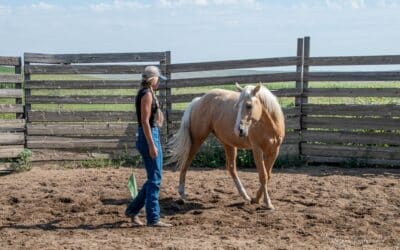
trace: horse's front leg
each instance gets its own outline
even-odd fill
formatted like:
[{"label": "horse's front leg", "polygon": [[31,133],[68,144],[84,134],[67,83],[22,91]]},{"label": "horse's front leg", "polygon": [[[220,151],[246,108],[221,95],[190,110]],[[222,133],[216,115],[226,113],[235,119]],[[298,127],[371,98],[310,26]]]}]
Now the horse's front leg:
[{"label": "horse's front leg", "polygon": [[251,201],[251,199],[247,193],[240,180],[237,173],[236,161],[237,153],[237,148],[228,145],[224,145],[225,152],[226,158],[226,167],[234,182],[237,188],[239,193],[245,200],[250,201]]},{"label": "horse's front leg", "polygon": [[268,192],[267,188],[268,174],[265,167],[264,162],[264,153],[262,149],[257,147],[256,147],[254,148],[253,149],[253,154],[258,173],[259,175],[260,187],[257,193],[256,197],[254,201],[257,203],[260,203],[263,193],[264,195],[264,201],[267,209],[272,209],[273,211],[274,207],[271,202]]}]

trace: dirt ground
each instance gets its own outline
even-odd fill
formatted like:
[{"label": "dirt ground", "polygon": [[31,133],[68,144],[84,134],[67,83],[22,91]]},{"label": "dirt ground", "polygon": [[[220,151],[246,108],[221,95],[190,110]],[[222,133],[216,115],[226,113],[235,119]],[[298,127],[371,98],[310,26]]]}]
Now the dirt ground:
[{"label": "dirt ground", "polygon": [[[276,210],[271,212],[258,205],[245,203],[238,194],[231,179],[224,169],[191,169],[188,174],[187,185],[189,199],[185,204],[180,201],[177,194],[178,172],[166,169],[160,198],[163,220],[175,224],[172,229],[147,227],[133,228],[123,214],[130,197],[127,187],[127,180],[132,170],[128,168],[80,169],[68,169],[52,166],[42,166],[23,173],[0,176],[0,249],[133,249],[156,248],[179,249],[292,249],[305,248],[332,249],[337,248],[400,249],[400,169],[378,169],[368,168],[350,169],[330,167],[310,167],[276,170],[269,185],[270,195]],[[248,192],[253,195],[258,187],[258,176],[254,170],[243,170],[239,174]],[[135,168],[139,186],[144,182],[144,170]]]}]

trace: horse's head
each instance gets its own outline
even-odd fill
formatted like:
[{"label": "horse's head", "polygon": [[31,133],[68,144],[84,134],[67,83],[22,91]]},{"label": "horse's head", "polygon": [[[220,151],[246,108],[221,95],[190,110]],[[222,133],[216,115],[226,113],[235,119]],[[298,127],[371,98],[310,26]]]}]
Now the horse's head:
[{"label": "horse's head", "polygon": [[252,123],[260,120],[262,113],[262,105],[259,99],[256,95],[261,88],[262,87],[261,83],[256,86],[247,86],[243,88],[236,82],[236,87],[239,92],[241,92],[239,99],[235,105],[238,107],[238,111],[234,131],[236,135],[242,137],[247,137],[249,128],[252,124]]}]

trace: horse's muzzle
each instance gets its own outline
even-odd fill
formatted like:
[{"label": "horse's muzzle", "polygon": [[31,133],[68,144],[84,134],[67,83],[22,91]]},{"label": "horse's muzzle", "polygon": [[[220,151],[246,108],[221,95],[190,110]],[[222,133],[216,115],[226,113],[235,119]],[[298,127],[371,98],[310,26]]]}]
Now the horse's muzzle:
[{"label": "horse's muzzle", "polygon": [[239,127],[239,136],[242,137],[247,137],[248,135],[248,129],[247,128]]}]

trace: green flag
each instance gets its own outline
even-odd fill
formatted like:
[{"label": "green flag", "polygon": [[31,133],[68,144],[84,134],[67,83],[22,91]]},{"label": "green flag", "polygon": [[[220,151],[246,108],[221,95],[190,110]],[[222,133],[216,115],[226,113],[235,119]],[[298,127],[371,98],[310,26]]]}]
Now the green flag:
[{"label": "green flag", "polygon": [[138,193],[137,188],[136,179],[134,174],[133,172],[129,178],[128,183],[128,187],[130,192],[133,199],[137,196]]}]

